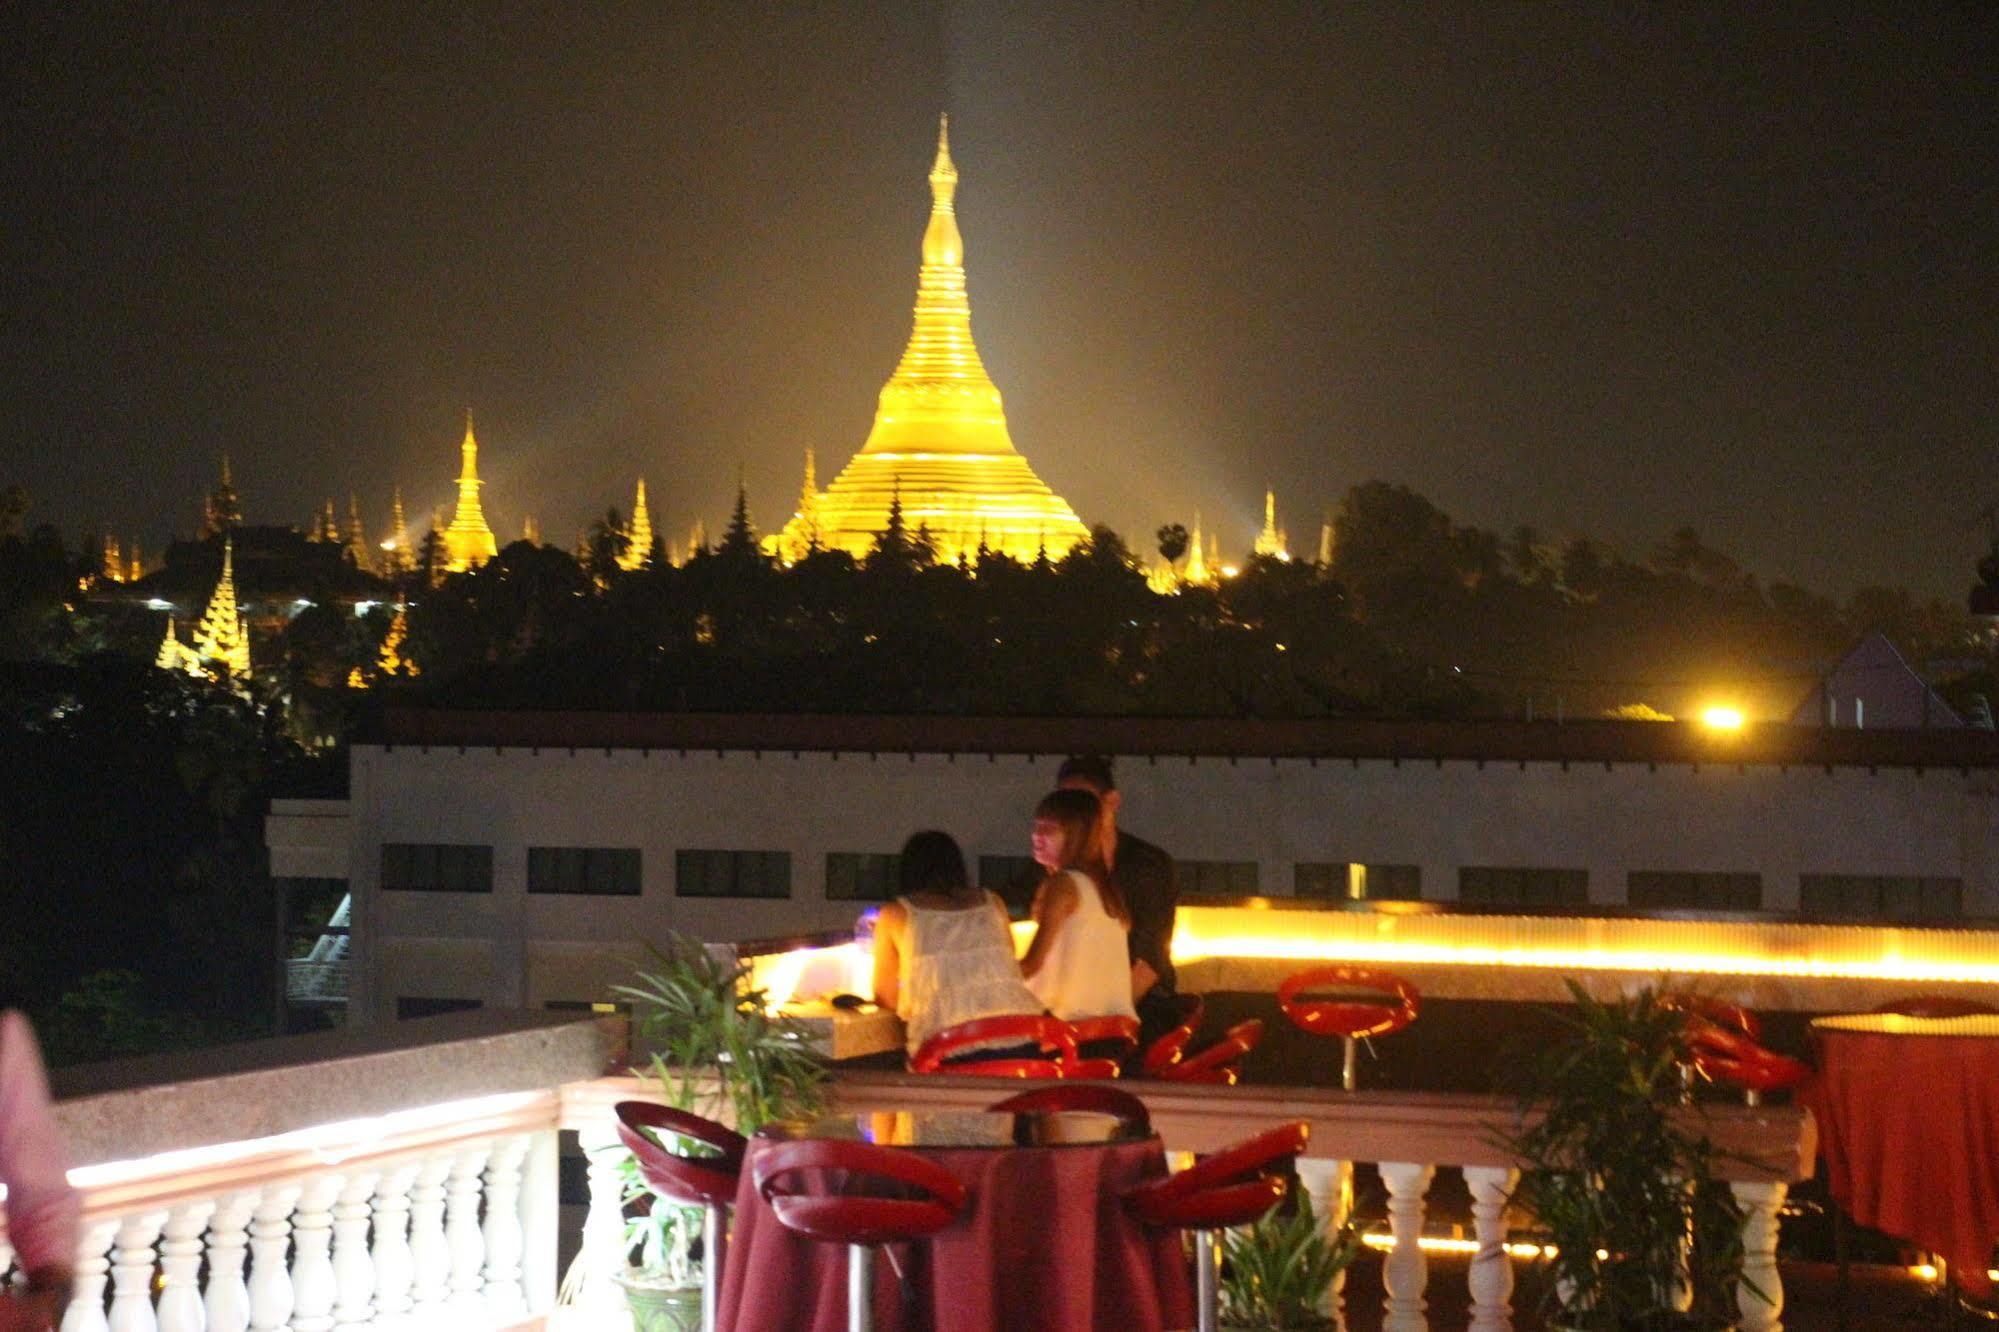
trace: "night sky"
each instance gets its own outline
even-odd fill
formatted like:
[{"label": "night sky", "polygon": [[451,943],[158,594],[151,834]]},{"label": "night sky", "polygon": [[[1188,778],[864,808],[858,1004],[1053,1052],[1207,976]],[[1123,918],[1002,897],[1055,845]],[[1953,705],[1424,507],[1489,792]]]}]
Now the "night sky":
[{"label": "night sky", "polygon": [[477,413],[488,515],[505,541],[529,511],[558,545],[647,476],[658,525],[678,539],[697,514],[718,530],[742,466],[761,526],[791,512],[805,446],[817,447],[823,484],[860,444],[909,327],[937,112],[950,111],[976,333],[1022,451],[1087,520],[1110,522],[1147,555],[1160,522],[1220,521],[1226,553],[1248,545],[1270,483],[1297,548],[1314,544],[1321,509],[1362,479],[1405,481],[1466,523],[1596,535],[1637,556],[1686,523],[1760,573],[1839,593],[1877,581],[1960,598],[1985,540],[1978,509],[1999,496],[1999,94],[1999,5],[1659,6],[1638,14],[1524,5],[925,7],[578,5],[19,5],[2,12],[0,479],[28,486],[36,520],[139,537],[151,553],[192,528],[218,453],[229,452],[250,521],[304,522],[318,501],[358,491],[374,537],[400,480],[414,521],[451,498],[463,407]]}]

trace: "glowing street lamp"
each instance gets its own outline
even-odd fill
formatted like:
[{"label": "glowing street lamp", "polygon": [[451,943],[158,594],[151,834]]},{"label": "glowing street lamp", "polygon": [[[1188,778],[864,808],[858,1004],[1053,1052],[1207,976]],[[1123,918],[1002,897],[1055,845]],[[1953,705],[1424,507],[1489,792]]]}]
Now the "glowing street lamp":
[{"label": "glowing street lamp", "polygon": [[1704,709],[1700,715],[1701,724],[1710,730],[1721,731],[1739,731],[1744,726],[1745,720],[1744,715],[1739,708],[1723,705],[1713,705]]}]

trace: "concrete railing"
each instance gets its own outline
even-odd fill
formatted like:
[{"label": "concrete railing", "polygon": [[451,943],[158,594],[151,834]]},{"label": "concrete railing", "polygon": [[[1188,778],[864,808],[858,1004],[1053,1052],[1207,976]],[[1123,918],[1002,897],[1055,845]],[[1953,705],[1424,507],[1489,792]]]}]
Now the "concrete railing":
[{"label": "concrete railing", "polygon": [[532,1324],[555,1306],[558,1229],[557,1146],[565,1084],[593,1077],[605,1068],[607,1041],[594,1022],[477,1011],[357,1032],[271,1041],[69,1070],[56,1077],[57,1108],[85,1205],[74,1298],[62,1332],[329,1332],[333,1328],[486,1331]]}]

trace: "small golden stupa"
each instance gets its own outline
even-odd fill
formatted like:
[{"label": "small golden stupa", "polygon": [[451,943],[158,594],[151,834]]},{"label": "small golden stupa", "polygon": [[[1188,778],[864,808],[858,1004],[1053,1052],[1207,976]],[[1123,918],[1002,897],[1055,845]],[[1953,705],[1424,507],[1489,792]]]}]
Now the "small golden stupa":
[{"label": "small golden stupa", "polygon": [[899,363],[881,392],[873,428],[861,449],[823,492],[810,493],[773,543],[785,560],[796,560],[815,546],[864,556],[889,522],[890,504],[898,499],[907,532],[927,531],[945,562],[972,555],[982,546],[1028,563],[1042,553],[1058,559],[1088,533],[1069,505],[1040,480],[1010,439],[999,392],[983,365],[971,333],[962,240],[955,217],[956,169],[949,154],[947,117],[941,124],[936,156],[929,175],[933,208],[925,231],[912,335]]}]

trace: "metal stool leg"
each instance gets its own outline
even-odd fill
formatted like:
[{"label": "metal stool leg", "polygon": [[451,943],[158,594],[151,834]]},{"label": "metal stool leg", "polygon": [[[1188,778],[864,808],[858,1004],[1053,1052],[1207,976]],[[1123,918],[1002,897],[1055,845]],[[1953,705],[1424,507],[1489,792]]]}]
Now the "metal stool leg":
[{"label": "metal stool leg", "polygon": [[850,1245],[848,1257],[848,1332],[873,1332],[873,1248],[862,1245]]},{"label": "metal stool leg", "polygon": [[1219,1320],[1219,1283],[1220,1255],[1219,1233],[1211,1230],[1193,1231],[1193,1243],[1196,1268],[1197,1332],[1218,1332]]},{"label": "metal stool leg", "polygon": [[726,1218],[720,1205],[710,1204],[704,1208],[703,1251],[704,1255],[704,1274],[702,1294],[702,1332],[715,1332],[719,1325],[719,1296],[726,1259],[727,1239]]},{"label": "metal stool leg", "polygon": [[1352,1036],[1345,1036],[1344,1041],[1342,1085],[1343,1089],[1350,1092],[1356,1089],[1357,1081],[1357,1039]]}]

